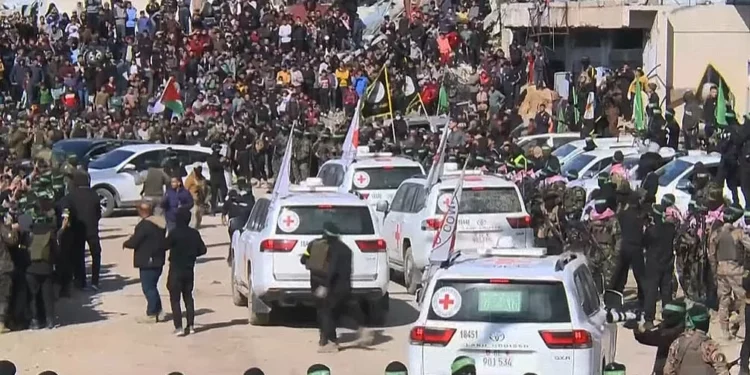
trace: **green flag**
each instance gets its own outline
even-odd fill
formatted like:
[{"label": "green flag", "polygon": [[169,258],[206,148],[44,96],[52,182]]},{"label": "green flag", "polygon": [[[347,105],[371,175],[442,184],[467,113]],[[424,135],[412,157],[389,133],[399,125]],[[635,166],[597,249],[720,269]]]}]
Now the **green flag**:
[{"label": "green flag", "polygon": [[444,85],[441,85],[439,92],[438,103],[437,114],[439,115],[442,113],[448,113],[449,111],[449,105],[448,94],[446,89]]},{"label": "green flag", "polygon": [[722,127],[727,126],[726,115],[726,99],[721,79],[719,80],[717,101],[715,110],[716,124]]},{"label": "green flag", "polygon": [[642,96],[643,91],[641,82],[638,80],[636,80],[634,96],[633,113],[633,119],[634,125],[636,130],[639,131],[643,130],[645,126],[645,116],[644,105]]}]

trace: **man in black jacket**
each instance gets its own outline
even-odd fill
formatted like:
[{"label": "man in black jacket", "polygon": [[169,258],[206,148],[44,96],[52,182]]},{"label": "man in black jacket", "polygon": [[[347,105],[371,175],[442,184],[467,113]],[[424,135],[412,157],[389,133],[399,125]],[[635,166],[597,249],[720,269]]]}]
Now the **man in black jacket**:
[{"label": "man in black jacket", "polygon": [[645,265],[643,254],[643,229],[645,225],[645,218],[640,207],[640,197],[636,194],[631,194],[628,198],[628,202],[624,210],[618,213],[617,215],[621,230],[621,236],[622,240],[615,270],[611,283],[610,288],[622,292],[627,282],[629,268],[632,268],[637,285],[637,294],[639,303],[642,304],[644,300],[643,290],[644,282]]},{"label": "man in black jacket", "polygon": [[635,340],[644,345],[653,346],[658,347],[654,363],[653,371],[655,375],[662,375],[669,349],[672,343],[685,329],[684,322],[686,307],[685,302],[675,300],[665,305],[662,310],[662,319],[661,323],[652,329],[647,330],[643,327],[639,327],[633,331]]},{"label": "man in black jacket", "polygon": [[[228,229],[230,241],[234,232],[245,225],[249,217],[255,203],[255,199],[251,188],[247,184],[245,177],[237,177],[237,190],[231,190],[228,195],[227,200],[222,208],[222,224],[227,225],[228,218]],[[230,254],[231,257],[231,249]]]},{"label": "man in black jacket", "polygon": [[[318,318],[320,333],[319,352],[324,353],[335,352],[339,351],[336,329],[338,317],[344,314],[354,319],[359,338],[358,342],[363,345],[367,345],[371,339],[369,335],[365,337],[362,327],[363,315],[358,304],[352,302],[351,294],[352,252],[350,248],[340,240],[338,227],[329,221],[323,224],[323,238],[317,241],[325,241],[328,246],[320,247],[314,245],[315,241],[311,242],[300,261],[311,270],[311,287],[314,295],[318,300]],[[318,249],[328,249],[325,258],[326,270],[317,273],[306,264],[311,258],[317,256],[310,251],[321,251]]]},{"label": "man in black jacket", "polygon": [[223,201],[227,193],[227,187],[224,172],[224,163],[223,158],[220,154],[221,146],[217,144],[212,147],[213,153],[207,158],[207,162],[210,176],[210,202],[212,214],[218,213],[218,200]]},{"label": "man in black jacket", "polygon": [[101,217],[101,210],[99,197],[95,190],[86,185],[82,186],[79,185],[71,189],[69,193],[63,198],[63,221],[62,228],[64,232],[62,237],[71,247],[70,251],[73,262],[73,274],[77,288],[82,289],[86,286],[85,245],[88,244],[92,260],[92,266],[91,287],[94,291],[98,290],[101,262],[101,247],[99,233],[99,221]]},{"label": "man in black jacket", "polygon": [[[166,247],[170,252],[169,258],[170,266],[168,273],[167,287],[169,291],[174,327],[176,336],[184,336],[189,334],[193,331],[195,314],[193,297],[194,277],[194,270],[196,258],[205,254],[207,250],[199,232],[189,226],[191,213],[188,209],[179,209],[176,216],[176,226],[168,235],[166,241]],[[183,330],[180,302],[181,296],[185,302],[187,324]]]},{"label": "man in black jacket", "polygon": [[651,222],[646,229],[644,239],[645,249],[645,279],[647,284],[645,288],[644,317],[646,329],[650,329],[653,325],[653,321],[655,317],[657,297],[661,297],[663,306],[672,300],[672,278],[674,271],[674,259],[673,246],[676,230],[674,219],[666,215],[666,209],[663,204],[655,204],[651,213]]},{"label": "man in black jacket", "polygon": [[165,249],[166,221],[162,216],[153,216],[153,206],[148,202],[142,202],[137,211],[142,220],[136,225],[133,235],[123,243],[123,248],[134,249],[134,267],[139,268],[142,289],[147,301],[146,317],[138,320],[143,323],[153,323],[163,320],[163,313],[157,285],[165,262]]}]

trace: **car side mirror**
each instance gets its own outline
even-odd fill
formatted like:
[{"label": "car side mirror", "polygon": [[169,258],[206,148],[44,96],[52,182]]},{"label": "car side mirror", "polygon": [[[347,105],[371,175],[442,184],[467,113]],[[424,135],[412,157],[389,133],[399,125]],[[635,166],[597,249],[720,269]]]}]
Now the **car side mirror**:
[{"label": "car side mirror", "polygon": [[424,289],[420,287],[421,288],[418,288],[415,294],[415,300],[418,305],[420,305],[422,301],[422,296]]},{"label": "car side mirror", "polygon": [[130,163],[128,163],[122,167],[121,171],[135,171],[136,169],[135,165]]},{"label": "car side mirror", "polygon": [[691,181],[686,179],[682,179],[677,183],[676,188],[677,190],[688,191],[692,190],[693,186]]},{"label": "car side mirror", "polygon": [[624,297],[622,293],[618,291],[609,289],[604,291],[603,298],[604,296],[604,304],[607,309],[611,309],[621,311],[624,304]]},{"label": "car side mirror", "polygon": [[389,209],[389,204],[387,201],[383,200],[379,201],[378,201],[376,205],[376,211],[378,212],[387,213]]}]

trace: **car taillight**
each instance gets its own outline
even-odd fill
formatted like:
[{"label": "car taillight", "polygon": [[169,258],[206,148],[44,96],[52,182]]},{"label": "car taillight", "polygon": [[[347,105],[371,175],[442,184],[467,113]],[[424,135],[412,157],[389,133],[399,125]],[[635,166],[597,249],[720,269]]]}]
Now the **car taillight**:
[{"label": "car taillight", "polygon": [[574,330],[570,331],[539,331],[540,334],[547,347],[551,349],[584,349],[592,347],[592,341],[590,333],[585,330]]},{"label": "car taillight", "polygon": [[377,240],[356,240],[355,242],[361,252],[385,252],[386,246],[384,239],[379,239]]},{"label": "car taillight", "polygon": [[445,346],[450,342],[456,330],[452,328],[434,328],[419,326],[415,326],[410,332],[410,344],[422,345]]},{"label": "car taillight", "polygon": [[260,245],[260,252],[289,252],[293,250],[297,243],[297,241],[295,240],[269,239],[263,240]]},{"label": "car taillight", "polygon": [[527,215],[526,216],[518,217],[507,218],[507,220],[509,224],[513,229],[517,229],[528,228],[531,226],[531,217]]},{"label": "car taillight", "polygon": [[422,221],[421,228],[424,231],[434,231],[439,230],[442,225],[442,220],[440,219],[435,218],[431,218]]}]

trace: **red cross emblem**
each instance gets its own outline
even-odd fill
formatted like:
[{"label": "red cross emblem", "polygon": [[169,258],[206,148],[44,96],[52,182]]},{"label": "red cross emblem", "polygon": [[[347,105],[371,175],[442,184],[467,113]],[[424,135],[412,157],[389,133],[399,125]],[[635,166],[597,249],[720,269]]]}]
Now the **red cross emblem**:
[{"label": "red cross emblem", "polygon": [[364,183],[367,179],[363,174],[359,174],[357,178],[357,179],[360,184],[361,185],[365,184]]},{"label": "red cross emblem", "polygon": [[395,231],[395,236],[394,236],[397,242],[397,245],[400,249],[401,243],[401,237],[402,239],[401,232],[401,225],[399,224],[397,224]]},{"label": "red cross emblem", "polygon": [[446,197],[446,200],[445,198],[444,203],[446,208],[449,208],[452,202],[452,197]]},{"label": "red cross emblem", "polygon": [[287,216],[283,219],[283,223],[284,223],[286,227],[290,227],[296,222],[291,216]]},{"label": "red cross emblem", "polygon": [[448,310],[454,303],[455,305],[455,300],[451,299],[450,295],[447,292],[443,298],[438,300],[438,303],[442,306],[444,310]]}]

